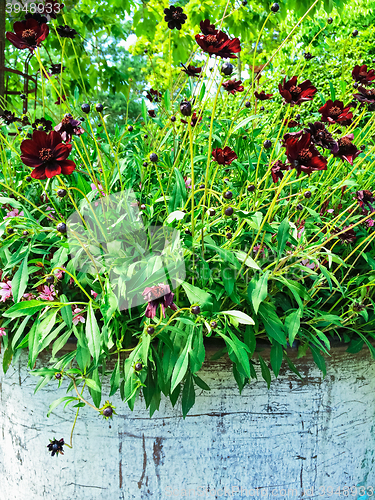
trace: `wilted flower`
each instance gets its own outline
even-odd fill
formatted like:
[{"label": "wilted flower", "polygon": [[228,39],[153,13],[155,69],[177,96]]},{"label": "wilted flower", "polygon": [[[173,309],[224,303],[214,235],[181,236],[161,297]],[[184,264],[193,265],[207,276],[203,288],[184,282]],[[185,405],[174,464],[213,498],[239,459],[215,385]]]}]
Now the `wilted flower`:
[{"label": "wilted flower", "polygon": [[183,12],[182,8],[178,6],[171,5],[169,8],[165,8],[164,10],[165,18],[164,16],[164,21],[168,23],[168,27],[171,29],[177,28],[175,29],[180,30],[182,26],[186,21],[187,17]]},{"label": "wilted flower", "polygon": [[72,174],[76,167],[75,163],[71,160],[67,160],[72,148],[71,144],[63,144],[61,135],[55,131],[51,131],[48,135],[45,131],[34,131],[32,139],[28,140],[24,140],[21,144],[21,161],[26,165],[34,168],[30,176],[37,179],[44,179],[53,177],[53,176],[62,174],[67,175]]},{"label": "wilted flower", "polygon": [[76,30],[72,28],[71,28],[67,25],[64,25],[56,27],[56,30],[59,36],[63,38],[67,38],[74,39],[76,34],[78,34]]},{"label": "wilted flower", "polygon": [[375,88],[367,89],[361,86],[356,90],[360,93],[353,94],[353,97],[362,103],[373,104],[375,103]]},{"label": "wilted flower", "polygon": [[5,302],[8,298],[12,297],[13,293],[12,292],[12,282],[8,280],[8,281],[0,283],[0,300],[1,302]]},{"label": "wilted flower", "polygon": [[45,40],[49,33],[49,29],[47,24],[39,24],[37,20],[31,18],[24,21],[15,22],[13,26],[14,33],[8,32],[6,34],[7,39],[17,48],[22,50],[24,49],[28,49],[32,52],[41,42]]},{"label": "wilted flower", "polygon": [[71,141],[73,134],[78,136],[85,132],[81,125],[81,121],[73,119],[72,114],[65,114],[65,115],[61,122],[53,129],[59,133],[64,141],[69,142]]},{"label": "wilted flower", "polygon": [[5,336],[6,336],[6,332],[4,328],[2,327],[0,327],[0,337]]},{"label": "wilted flower", "polygon": [[[23,295],[23,299],[28,300],[33,300],[35,299],[35,295],[30,293],[24,293]],[[38,274],[37,272],[36,274]]]},{"label": "wilted flower", "polygon": [[350,106],[344,107],[343,102],[338,100],[333,101],[329,100],[318,110],[322,115],[321,121],[324,122],[335,123],[339,123],[342,125],[348,125],[352,122],[353,114],[350,110]]},{"label": "wilted flower", "polygon": [[187,68],[184,64],[180,63],[183,67],[182,71],[185,72],[188,76],[193,77],[199,77],[202,71],[202,67],[195,67],[191,65],[188,65]]},{"label": "wilted flower", "polygon": [[223,32],[215,29],[215,25],[211,25],[208,19],[200,23],[201,30],[203,34],[197,34],[194,38],[203,51],[208,53],[210,56],[213,55],[224,58],[236,58],[235,53],[241,52],[240,42],[238,38],[231,39]]},{"label": "wilted flower", "polygon": [[148,301],[148,304],[146,308],[145,315],[147,318],[151,318],[155,317],[157,309],[160,304],[162,311],[163,317],[165,317],[165,309],[168,307],[175,311],[177,310],[177,306],[173,303],[174,295],[170,290],[170,286],[160,283],[152,287],[146,287],[142,294],[144,299]]},{"label": "wilted flower", "polygon": [[[196,112],[195,111],[191,117],[190,121],[190,125],[193,127],[194,127],[203,120],[203,116],[201,115],[198,120],[198,116]],[[185,123],[189,123],[188,122],[182,119],[181,118],[181,122]]]},{"label": "wilted flower", "polygon": [[43,117],[41,118],[36,119],[32,126],[34,130],[41,130],[41,126],[45,132],[48,132],[52,130],[52,121],[48,120],[47,120]]},{"label": "wilted flower", "polygon": [[295,76],[291,79],[287,81],[285,76],[283,82],[279,84],[278,88],[281,95],[284,99],[286,103],[288,103],[292,106],[299,105],[303,102],[312,100],[318,90],[312,85],[310,80],[306,80],[297,86],[297,76]]},{"label": "wilted flower", "polygon": [[352,142],[354,138],[354,134],[349,134],[339,139],[338,138],[338,142],[339,150],[333,155],[347,161],[352,165],[354,160],[361,152]]},{"label": "wilted flower", "polygon": [[[47,17],[38,12],[33,13],[27,12],[25,15],[25,20],[29,19],[33,19],[37,21],[40,25],[41,24],[47,23],[48,20]],[[38,8],[40,7],[44,4],[40,4],[39,3]]]},{"label": "wilted flower", "polygon": [[279,159],[272,164],[271,169],[271,175],[274,183],[277,183],[278,181],[283,179],[283,171],[288,170],[291,168],[287,166],[281,161]]},{"label": "wilted flower", "polygon": [[147,91],[146,98],[151,102],[160,102],[162,97],[162,94],[156,90],[155,90],[151,88],[148,92]]},{"label": "wilted flower", "polygon": [[83,310],[75,306],[72,306],[73,313],[76,315],[73,317],[72,321],[74,325],[77,325],[79,322],[84,323],[85,323],[85,319],[82,315],[78,314]]},{"label": "wilted flower", "polygon": [[367,70],[367,65],[365,64],[361,66],[357,65],[353,68],[352,72],[352,76],[355,81],[363,85],[367,85],[371,83],[375,78],[375,73],[373,69],[368,71]]},{"label": "wilted flower", "polygon": [[56,454],[57,457],[59,454],[64,455],[63,446],[65,444],[64,439],[56,440],[55,438],[54,440],[50,440],[50,442],[47,446],[47,447],[50,453],[51,451],[51,456],[53,456]]},{"label": "wilted flower", "polygon": [[323,123],[317,122],[314,123],[308,122],[309,128],[305,128],[306,132],[310,133],[311,137],[311,141],[316,145],[321,147],[324,149],[328,149],[334,153],[338,151],[338,143],[334,139],[332,135],[325,127]]},{"label": "wilted flower", "polygon": [[234,160],[238,158],[236,154],[230,147],[226,146],[224,149],[220,148],[217,148],[212,151],[212,155],[214,159],[218,164],[223,165],[227,165],[231,164]]},{"label": "wilted flower", "polygon": [[291,166],[296,169],[298,177],[303,172],[309,175],[313,172],[327,169],[327,159],[320,155],[318,151],[311,141],[311,135],[302,131],[294,133],[289,133],[284,136],[284,144],[286,148],[286,155]]},{"label": "wilted flower", "polygon": [[44,300],[53,301],[55,300],[56,296],[55,290],[54,289],[54,285],[50,285],[50,287],[46,285],[43,285],[42,290],[44,290],[40,293],[39,298]]},{"label": "wilted flower", "polygon": [[259,100],[267,100],[272,98],[273,94],[266,94],[264,90],[262,90],[259,94],[256,90],[254,93],[255,97]]},{"label": "wilted flower", "polygon": [[235,81],[237,80],[233,79],[226,82],[222,83],[222,85],[228,93],[233,94],[233,95],[237,92],[243,92],[244,90],[244,85],[243,87],[241,80]]}]

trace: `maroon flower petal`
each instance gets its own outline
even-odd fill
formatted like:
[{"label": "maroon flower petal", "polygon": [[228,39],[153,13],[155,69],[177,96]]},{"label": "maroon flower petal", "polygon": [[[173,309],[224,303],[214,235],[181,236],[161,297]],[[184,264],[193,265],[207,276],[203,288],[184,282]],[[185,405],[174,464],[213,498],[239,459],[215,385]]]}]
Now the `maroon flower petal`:
[{"label": "maroon flower petal", "polygon": [[35,141],[29,139],[27,140],[22,141],[20,148],[23,155],[28,157],[39,158],[39,153],[40,149],[36,145]]},{"label": "maroon flower petal", "polygon": [[71,144],[64,144],[60,143],[53,149],[52,154],[55,160],[58,161],[66,160],[70,153],[72,148]]},{"label": "maroon flower petal", "polygon": [[45,175],[45,170],[44,166],[39,166],[32,171],[31,176],[31,177],[36,179],[43,180],[47,178],[46,173]]},{"label": "maroon flower petal", "polygon": [[51,178],[57,175],[60,175],[61,173],[61,168],[59,163],[55,162],[56,163],[48,164],[45,168],[45,173],[47,177],[47,178]]},{"label": "maroon flower petal", "polygon": [[64,161],[59,161],[59,166],[60,164],[62,174],[67,175],[71,175],[76,168],[76,165],[74,161],[70,160],[62,160]]},{"label": "maroon flower petal", "polygon": [[27,44],[15,34],[10,32],[7,32],[6,34],[6,38],[17,48],[22,50],[27,48],[30,46]]},{"label": "maroon flower petal", "polygon": [[61,135],[57,132],[53,130],[48,135],[48,146],[46,146],[52,150],[56,148],[61,142],[62,144],[62,139]]},{"label": "maroon flower petal", "polygon": [[41,166],[44,162],[39,158],[28,156],[21,155],[20,160],[26,165],[33,168]]}]

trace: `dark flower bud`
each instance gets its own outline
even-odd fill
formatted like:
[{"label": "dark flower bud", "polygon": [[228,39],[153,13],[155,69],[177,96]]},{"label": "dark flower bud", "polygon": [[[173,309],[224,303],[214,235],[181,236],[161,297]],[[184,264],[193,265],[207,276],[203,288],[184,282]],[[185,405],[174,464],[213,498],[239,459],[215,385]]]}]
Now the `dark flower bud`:
[{"label": "dark flower bud", "polygon": [[39,125],[37,128],[37,130],[41,131],[45,130],[44,129],[43,125]]},{"label": "dark flower bud", "polygon": [[62,378],[62,374],[60,373],[55,373],[55,379],[60,380]]},{"label": "dark flower bud", "polygon": [[62,198],[66,196],[67,192],[65,189],[58,189],[57,194],[60,198]]},{"label": "dark flower bud", "polygon": [[252,184],[248,186],[247,189],[249,192],[254,192],[256,188],[255,185]]},{"label": "dark flower bud", "polygon": [[278,3],[274,3],[271,7],[271,11],[275,13],[278,12],[278,11],[280,7]]},{"label": "dark flower bud", "polygon": [[365,145],[361,145],[360,147],[361,151],[363,151],[367,148],[366,147]]},{"label": "dark flower bud", "polygon": [[23,231],[23,236],[26,236],[30,233],[28,231]]},{"label": "dark flower bud", "polygon": [[139,362],[135,364],[135,371],[141,371],[143,367],[142,363]]},{"label": "dark flower bud", "polygon": [[180,105],[180,111],[182,115],[187,116],[191,116],[192,112],[191,103],[188,101],[182,101]]},{"label": "dark flower bud", "polygon": [[154,327],[150,326],[147,328],[147,333],[150,335],[152,335],[155,331]]},{"label": "dark flower bud", "polygon": [[232,237],[232,233],[231,232],[227,232],[226,235],[226,237],[227,239],[231,239]]},{"label": "dark flower bud", "polygon": [[271,148],[272,144],[273,143],[269,140],[265,140],[267,141],[264,141],[263,146],[266,150],[267,149]]},{"label": "dark flower bud", "polygon": [[172,123],[173,121],[173,124],[176,120],[176,117],[174,116],[173,115],[170,119]]},{"label": "dark flower bud", "polygon": [[13,234],[14,233],[14,229],[10,227],[8,228],[7,229],[7,233],[9,234]]},{"label": "dark flower bud", "polygon": [[263,107],[265,106],[261,106],[260,109],[260,111],[264,111],[265,108]]},{"label": "dark flower bud", "polygon": [[332,24],[333,20],[332,16],[331,18],[330,16],[327,20],[328,25],[329,24]]},{"label": "dark flower bud", "polygon": [[358,88],[359,85],[358,82],[354,82],[353,85],[354,88]]},{"label": "dark flower bud", "polygon": [[129,125],[127,130],[130,132],[134,131],[133,130],[133,126]]},{"label": "dark flower bud", "polygon": [[300,211],[303,210],[303,205],[299,203],[296,208],[298,208],[296,209]]},{"label": "dark flower bud", "polygon": [[25,180],[28,182],[29,182],[33,179],[29,176],[27,176]]},{"label": "dark flower bud", "polygon": [[353,37],[356,37],[358,34],[359,33],[358,30],[354,30],[352,34]]},{"label": "dark flower bud", "polygon": [[300,120],[301,116],[300,114],[297,114],[295,118],[297,121]]},{"label": "dark flower bud", "polygon": [[148,137],[148,135],[146,133],[144,136],[144,139],[147,139]]},{"label": "dark flower bud", "polygon": [[217,322],[216,321],[212,321],[210,324],[211,328],[216,328],[217,326]]},{"label": "dark flower bud", "polygon": [[56,227],[57,231],[61,233],[65,233],[67,232],[67,228],[65,223],[59,223]]},{"label": "dark flower bud", "polygon": [[208,214],[211,216],[214,216],[216,212],[215,210],[211,208],[211,209],[208,210]]},{"label": "dark flower bud", "polygon": [[103,110],[103,104],[99,103],[97,103],[95,108],[97,112],[101,113]]},{"label": "dark flower bud", "polygon": [[32,138],[32,134],[29,132],[28,134],[27,132],[27,137],[31,139]]},{"label": "dark flower bud", "polygon": [[84,103],[83,105],[82,103],[81,110],[85,113],[89,113],[90,111],[90,105],[86,103]]},{"label": "dark flower bud", "polygon": [[249,101],[246,101],[245,103],[245,107],[248,108],[250,108],[251,104]]},{"label": "dark flower bud", "polygon": [[221,68],[221,72],[226,75],[228,76],[232,74],[234,69],[234,67],[231,63],[227,62],[224,62]]},{"label": "dark flower bud", "polygon": [[23,100],[27,99],[26,98],[26,95],[24,94],[20,94],[20,98]]},{"label": "dark flower bud", "polygon": [[308,52],[309,53],[304,53],[304,58],[307,60],[311,60],[313,58],[312,54]]},{"label": "dark flower bud", "polygon": [[201,184],[199,187],[199,189],[204,189],[205,188],[205,184]]},{"label": "dark flower bud", "polygon": [[144,167],[147,167],[148,165],[147,161],[146,163],[145,161],[143,164]]},{"label": "dark flower bud", "polygon": [[108,408],[104,408],[103,412],[103,416],[107,417],[111,417],[113,415],[113,411],[112,407],[106,407]]},{"label": "dark flower bud", "polygon": [[243,6],[246,6],[248,4],[247,0],[243,0],[242,3]]},{"label": "dark flower bud", "polygon": [[151,162],[155,163],[156,162],[158,161],[158,155],[154,153],[151,153],[149,157]]},{"label": "dark flower bud", "polygon": [[232,207],[227,207],[224,212],[226,214],[224,215],[230,216],[232,215],[234,211]]},{"label": "dark flower bud", "polygon": [[312,193],[310,192],[312,191],[307,191],[304,193],[304,197],[307,198],[311,198]]},{"label": "dark flower bud", "polygon": [[231,199],[233,197],[233,193],[230,191],[226,191],[223,196],[226,199]]},{"label": "dark flower bud", "polygon": [[191,309],[191,313],[197,315],[200,313],[200,307],[198,306],[193,306]]},{"label": "dark flower bud", "polygon": [[45,277],[45,281],[48,283],[54,283],[54,276],[50,275]]}]

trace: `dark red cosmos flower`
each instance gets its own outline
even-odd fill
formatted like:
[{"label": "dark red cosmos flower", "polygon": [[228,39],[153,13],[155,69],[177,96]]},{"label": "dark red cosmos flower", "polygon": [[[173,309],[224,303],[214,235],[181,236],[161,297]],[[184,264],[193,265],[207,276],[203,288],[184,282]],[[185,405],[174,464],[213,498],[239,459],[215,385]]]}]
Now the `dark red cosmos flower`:
[{"label": "dark red cosmos flower", "polygon": [[188,65],[187,67],[183,64],[181,63],[182,67],[183,65],[183,69],[182,71],[186,73],[188,76],[193,77],[199,77],[202,71],[202,67],[195,67],[191,65]]},{"label": "dark red cosmos flower", "polygon": [[48,22],[47,17],[38,12],[33,13],[29,13],[29,12],[25,14],[25,20],[30,19],[35,19],[39,24],[43,24]]},{"label": "dark red cosmos flower", "polygon": [[231,164],[234,160],[238,158],[236,154],[230,147],[226,146],[224,149],[218,148],[217,148],[212,151],[212,155],[214,159],[218,164],[223,165],[227,165]]},{"label": "dark red cosmos flower", "polygon": [[318,151],[312,142],[310,133],[304,133],[304,131],[300,131],[298,132],[285,134],[284,139],[284,145],[286,148],[286,154],[290,165],[296,169],[298,177],[303,172],[309,175],[313,172],[327,169],[327,159],[320,155]]},{"label": "dark red cosmos flower", "polygon": [[339,139],[338,138],[338,142],[339,150],[333,155],[347,161],[352,165],[355,158],[361,154],[361,150],[360,150],[352,143],[353,137],[354,139],[354,134],[349,134]]},{"label": "dark red cosmos flower", "polygon": [[362,103],[373,104],[375,103],[375,88],[367,89],[361,86],[357,89],[359,93],[353,94],[353,97]]},{"label": "dark red cosmos flower", "polygon": [[41,130],[41,128],[38,127],[41,127],[46,132],[48,132],[52,130],[52,121],[50,120],[48,120],[43,117],[41,118],[37,118],[33,124],[32,125],[32,126],[34,130]]},{"label": "dark red cosmos flower", "polygon": [[21,120],[15,116],[15,114],[10,111],[6,110],[5,109],[1,115],[0,113],[0,118],[2,118],[7,125],[11,125],[10,124]]},{"label": "dark red cosmos flower", "polygon": [[161,305],[163,317],[165,317],[165,309],[168,307],[175,311],[177,310],[177,306],[173,303],[174,295],[170,290],[170,286],[160,283],[152,287],[146,287],[142,294],[144,299],[148,301],[148,304],[146,308],[145,315],[148,318],[154,318],[156,314],[158,305]]},{"label": "dark red cosmos flower", "polygon": [[350,244],[355,242],[357,238],[356,234],[352,227],[350,226],[344,226],[343,228],[338,230],[334,231],[336,233],[340,233],[341,231],[345,231],[340,234],[338,234],[338,238],[340,239],[342,243],[346,243]]},{"label": "dark red cosmos flower", "polygon": [[24,49],[28,49],[32,52],[41,42],[45,40],[48,35],[49,31],[47,24],[39,24],[37,20],[30,18],[25,21],[15,22],[13,26],[14,33],[8,32],[6,34],[7,39],[17,48],[22,50]]},{"label": "dark red cosmos flower", "polygon": [[182,8],[178,6],[171,5],[169,8],[170,9],[166,8],[164,10],[165,18],[164,16],[164,21],[168,23],[168,27],[171,29],[177,28],[175,29],[180,30],[182,26],[186,21],[187,17],[183,12]]},{"label": "dark red cosmos flower", "polygon": [[231,79],[233,80],[229,80],[226,82],[222,83],[222,85],[229,94],[233,94],[233,95],[237,92],[243,92],[244,90],[244,85],[243,87],[241,80],[236,81],[235,79]]},{"label": "dark red cosmos flower", "polygon": [[[191,126],[194,127],[199,123],[202,121],[203,117],[204,116],[200,116],[199,120],[198,121],[198,116],[195,111],[191,116],[190,121]],[[181,122],[187,124],[188,122],[182,119],[181,118]]]},{"label": "dark red cosmos flower", "polygon": [[215,29],[215,25],[210,24],[209,20],[206,20],[200,23],[201,29],[204,34],[197,34],[195,37],[196,41],[203,51],[209,54],[223,58],[238,58],[234,54],[241,51],[240,42],[238,38],[231,39],[223,32]]},{"label": "dark red cosmos flower", "polygon": [[50,68],[50,72],[47,74],[50,76],[54,75],[58,75],[62,73],[66,68],[67,67],[63,66],[59,63],[55,64],[52,64]]},{"label": "dark red cosmos flower", "polygon": [[64,455],[63,447],[65,443],[63,438],[59,440],[53,439],[55,440],[50,440],[50,442],[47,446],[47,447],[50,453],[51,451],[51,456],[53,456],[56,454],[57,457],[59,454]]},{"label": "dark red cosmos flower", "polygon": [[148,110],[148,115],[153,118],[156,118],[156,115],[155,110]]},{"label": "dark red cosmos flower", "polygon": [[297,76],[295,76],[291,79],[287,81],[285,76],[283,82],[279,84],[278,88],[280,93],[285,100],[285,102],[290,104],[292,106],[299,105],[303,102],[312,100],[318,90],[312,85],[310,80],[306,80],[297,86]]},{"label": "dark red cosmos flower", "polygon": [[358,82],[363,85],[367,85],[370,83],[375,79],[375,71],[371,70],[367,71],[367,64],[366,66],[365,64],[361,66],[357,65],[353,68],[352,72],[352,76],[355,81]]},{"label": "dark red cosmos flower", "polygon": [[375,202],[375,198],[370,190],[360,190],[356,192],[356,198],[358,201],[360,206],[364,211],[364,206],[366,206],[371,212],[375,212],[375,208],[370,204],[374,202]]},{"label": "dark red cosmos flower", "polygon": [[274,183],[277,183],[278,181],[283,179],[283,172],[281,171],[290,170],[290,166],[285,165],[282,161],[278,160],[272,164],[271,171],[271,175]]},{"label": "dark red cosmos flower", "polygon": [[335,141],[331,133],[326,129],[324,124],[318,121],[314,123],[308,122],[309,128],[305,128],[305,132],[310,133],[312,142],[316,145],[329,150],[336,154],[339,148],[337,141]]},{"label": "dark red cosmos flower", "polygon": [[344,107],[343,102],[338,100],[333,101],[329,100],[318,110],[322,115],[321,121],[324,122],[335,123],[339,123],[343,125],[348,125],[352,122],[353,114],[350,110],[350,106]]},{"label": "dark red cosmos flower", "polygon": [[74,39],[75,37],[78,33],[76,30],[67,25],[63,25],[56,27],[57,34],[62,38],[67,38]]},{"label": "dark red cosmos flower", "polygon": [[162,94],[156,90],[155,90],[151,88],[148,92],[147,91],[146,98],[151,102],[160,102],[162,97]]},{"label": "dark red cosmos flower", "polygon": [[84,133],[84,129],[81,126],[81,121],[73,119],[72,115],[68,113],[64,117],[61,122],[53,129],[59,133],[64,141],[69,142],[71,141],[73,134],[78,136]]},{"label": "dark red cosmos flower", "polygon": [[61,99],[59,95],[58,98],[56,102],[54,103],[57,105],[61,105],[62,103],[62,102],[66,101],[67,98],[65,94],[62,94]]},{"label": "dark red cosmos flower", "polygon": [[75,163],[71,160],[67,160],[72,148],[72,144],[63,144],[61,135],[55,131],[51,131],[48,135],[46,132],[37,130],[33,132],[32,139],[24,140],[21,144],[21,161],[26,165],[35,169],[31,172],[31,177],[42,180],[47,178],[51,178],[56,175],[62,174],[67,175],[72,174],[76,167]]},{"label": "dark red cosmos flower", "polygon": [[263,100],[267,100],[272,98],[273,94],[266,94],[264,90],[263,90],[259,93],[255,91],[254,94],[256,98],[263,101]]}]

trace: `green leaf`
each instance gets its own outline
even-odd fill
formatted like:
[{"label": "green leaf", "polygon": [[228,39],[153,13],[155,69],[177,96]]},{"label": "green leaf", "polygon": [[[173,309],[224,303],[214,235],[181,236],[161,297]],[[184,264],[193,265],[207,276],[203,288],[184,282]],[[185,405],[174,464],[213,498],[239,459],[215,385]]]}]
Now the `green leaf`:
[{"label": "green leaf", "polygon": [[[61,308],[61,314],[64,321],[66,325],[70,328],[72,327],[72,310],[70,304],[69,306],[65,306]],[[69,301],[65,295],[62,293],[59,297],[61,302],[66,303],[70,302]]]},{"label": "green leaf", "polygon": [[33,368],[38,354],[39,338],[40,337],[39,332],[39,327],[40,323],[38,318],[33,324],[29,332],[28,337],[29,358],[28,364],[29,368]]},{"label": "green leaf", "polygon": [[187,340],[184,348],[177,360],[172,373],[171,382],[171,391],[172,394],[185,375],[188,367],[189,353],[191,348],[192,334],[190,334]]},{"label": "green leaf", "polygon": [[164,93],[164,100],[165,106],[167,111],[170,111],[171,107],[170,92],[170,91],[168,88]]},{"label": "green leaf", "polygon": [[175,175],[175,181],[173,189],[171,198],[170,198],[168,206],[169,212],[174,212],[178,209],[181,209],[185,204],[187,195],[185,182],[183,177],[179,170],[176,168],[174,169]]},{"label": "green leaf", "polygon": [[186,293],[189,300],[190,304],[199,304],[202,311],[205,310],[212,310],[213,300],[210,294],[201,289],[190,284],[186,282],[183,282],[182,285]]},{"label": "green leaf", "polygon": [[241,342],[236,336],[232,336],[232,339],[223,334],[218,332],[220,336],[224,339],[227,345],[229,345],[235,354],[246,375],[249,379],[251,378],[250,369],[250,363],[246,345]]},{"label": "green leaf", "polygon": [[49,301],[29,300],[31,301],[23,301],[13,305],[7,311],[3,312],[3,316],[13,318],[20,317],[26,315],[32,315],[43,308],[48,306],[52,306],[54,304]]},{"label": "green leaf", "polygon": [[303,312],[304,311],[300,308],[287,316],[285,320],[285,327],[287,328],[289,337],[289,344],[291,347],[293,343],[296,336],[299,331],[300,327],[300,322]]},{"label": "green leaf", "polygon": [[98,368],[97,368],[93,371],[91,379],[85,379],[86,384],[88,385],[90,394],[96,407],[100,407],[101,399],[101,391],[102,393],[101,385]]},{"label": "green leaf", "polygon": [[335,101],[336,99],[335,89],[331,81],[329,79],[328,83],[329,83],[331,98],[332,101]]},{"label": "green leaf", "polygon": [[86,325],[86,333],[88,344],[89,351],[94,360],[95,364],[99,363],[98,362],[101,350],[101,340],[99,327],[96,320],[91,300],[88,307],[88,311]]},{"label": "green leaf", "polygon": [[246,266],[254,269],[259,270],[261,269],[255,261],[249,256],[247,256],[247,253],[242,251],[236,251],[235,254],[239,260],[239,261],[244,263]]},{"label": "green leaf", "polygon": [[284,250],[288,239],[290,228],[288,218],[285,218],[281,223],[279,227],[277,235],[278,249],[278,258],[280,259],[281,256]]},{"label": "green leaf", "polygon": [[260,354],[258,354],[258,356],[260,363],[262,376],[265,381],[266,381],[268,389],[270,388],[271,380],[271,374],[269,369],[265,362]]},{"label": "green leaf", "polygon": [[231,310],[229,311],[222,311],[218,314],[223,315],[225,315],[235,319],[237,323],[248,325],[254,325],[254,322],[252,318],[244,312],[236,310]]},{"label": "green leaf", "polygon": [[26,289],[29,277],[28,272],[28,265],[27,267],[28,261],[28,255],[26,255],[14,276],[12,280],[12,290],[14,299],[17,304],[20,301]]},{"label": "green leaf", "polygon": [[58,406],[65,401],[69,401],[69,402],[79,399],[76,397],[66,396],[56,400],[50,405],[49,410],[47,414],[47,417],[49,417],[53,410]]},{"label": "green leaf", "polygon": [[244,119],[236,125],[237,126],[233,129],[233,133],[240,129],[241,128],[245,126],[251,121],[252,121],[258,117],[258,115],[255,115],[248,117]]},{"label": "green leaf", "polygon": [[259,308],[260,304],[267,298],[268,292],[268,278],[270,273],[271,272],[267,271],[258,278],[258,276],[254,276],[251,281],[248,290],[248,295],[251,302],[253,306],[255,312],[257,315]]},{"label": "green leaf", "polygon": [[356,339],[353,339],[350,343],[346,351],[346,352],[353,353],[357,353],[361,351],[363,347],[364,341],[360,338]]},{"label": "green leaf", "polygon": [[277,378],[282,364],[283,358],[283,349],[281,345],[277,342],[276,342],[272,345],[270,355],[270,360],[273,371]]},{"label": "green leaf", "polygon": [[52,350],[52,357],[55,357],[58,351],[59,351],[64,347],[68,340],[72,332],[73,331],[68,329],[68,331],[63,335],[57,339],[54,343]]},{"label": "green leaf", "polygon": [[251,357],[255,351],[256,347],[256,337],[254,331],[254,329],[249,325],[247,325],[244,334],[243,333],[244,338],[244,342],[247,346],[249,349],[249,353]]},{"label": "green leaf", "polygon": [[236,253],[232,251],[224,249],[213,244],[206,244],[206,248],[211,250],[215,253],[220,256],[224,263],[228,264],[232,264],[235,268],[239,270],[241,267],[241,265],[238,260],[236,256]]},{"label": "green leaf", "polygon": [[114,370],[113,370],[110,382],[110,388],[111,386],[109,397],[113,396],[117,391],[119,387],[120,383],[120,359],[118,359],[115,366]]},{"label": "green leaf", "polygon": [[326,373],[326,365],[325,360],[320,351],[317,347],[310,345],[310,347],[313,357],[314,360],[319,369],[323,372],[323,377],[325,377]]},{"label": "green leaf", "polygon": [[7,371],[8,370],[12,360],[13,356],[13,352],[11,346],[7,346],[9,347],[4,351],[3,358],[3,371],[5,375]]},{"label": "green leaf", "polygon": [[142,116],[146,124],[147,124],[148,119],[147,114],[147,108],[144,97],[142,100],[141,110],[142,108]]},{"label": "green leaf", "polygon": [[265,328],[266,332],[270,337],[278,342],[285,347],[287,344],[285,335],[284,326],[278,316],[274,307],[267,303],[262,303],[259,308],[259,312],[262,318]]},{"label": "green leaf", "polygon": [[181,400],[183,417],[185,420],[185,418],[187,414],[195,403],[195,393],[192,374],[190,372],[186,378],[182,394],[182,402]]},{"label": "green leaf", "polygon": [[194,381],[198,387],[199,387],[204,390],[210,391],[211,390],[209,386],[197,375],[193,375],[194,379]]}]

